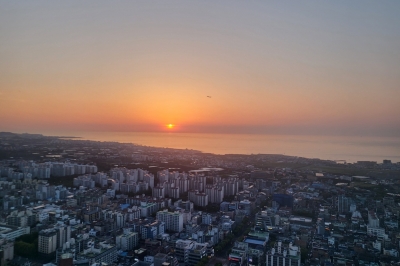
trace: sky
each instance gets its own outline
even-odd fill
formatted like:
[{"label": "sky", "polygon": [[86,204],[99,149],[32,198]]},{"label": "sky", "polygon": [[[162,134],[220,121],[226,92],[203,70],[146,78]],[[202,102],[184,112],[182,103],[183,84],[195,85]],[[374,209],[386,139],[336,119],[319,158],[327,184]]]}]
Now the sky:
[{"label": "sky", "polygon": [[38,133],[72,131],[125,131],[221,133],[298,134],[400,136],[400,1],[172,1],[0,1],[0,131]]}]

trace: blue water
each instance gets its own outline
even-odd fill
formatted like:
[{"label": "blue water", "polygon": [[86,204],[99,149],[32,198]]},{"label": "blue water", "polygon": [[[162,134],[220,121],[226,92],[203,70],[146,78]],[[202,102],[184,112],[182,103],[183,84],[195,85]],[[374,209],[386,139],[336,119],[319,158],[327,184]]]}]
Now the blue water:
[{"label": "blue water", "polygon": [[135,132],[72,132],[67,135],[79,136],[83,139],[102,141],[112,141],[137,144],[149,146],[174,148],[187,149],[185,148],[218,154],[280,154],[310,158],[316,158],[334,160],[344,160],[351,162],[366,160],[381,162],[386,158],[395,162],[400,162],[400,138],[358,137],[319,136],[273,135],[237,134],[208,134],[186,133],[157,133]]}]

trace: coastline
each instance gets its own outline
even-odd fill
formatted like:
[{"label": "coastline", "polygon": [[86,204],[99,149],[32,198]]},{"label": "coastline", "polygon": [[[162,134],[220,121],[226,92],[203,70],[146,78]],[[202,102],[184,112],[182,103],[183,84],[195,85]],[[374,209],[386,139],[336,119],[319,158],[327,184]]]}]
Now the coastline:
[{"label": "coastline", "polygon": [[372,161],[381,162],[388,159],[394,162],[400,162],[400,138],[343,137],[307,136],[300,136],[292,135],[288,136],[264,135],[238,134],[199,134],[177,133],[119,132],[76,132],[63,135],[47,135],[22,133],[0,132],[1,135],[18,134],[26,137],[28,135],[34,138],[41,136],[46,137],[57,138],[61,140],[83,140],[116,143],[128,143],[139,146],[147,147],[176,149],[187,150],[218,155],[227,155],[276,154],[294,157],[325,160],[347,163],[354,163],[358,161]]},{"label": "coastline", "polygon": [[162,148],[185,149],[190,149],[206,153],[210,153],[219,155],[232,154],[241,154],[245,155],[256,154],[279,154],[297,157],[312,158],[316,158],[324,160],[354,162],[361,161],[374,161],[381,162],[386,159],[390,159],[395,162],[400,162],[400,138],[388,137],[365,137],[343,136],[315,136],[293,135],[267,135],[245,134],[208,134],[186,133],[165,133],[143,132],[77,132],[71,135],[79,136],[81,140],[105,141],[123,143],[131,143],[137,145]]}]

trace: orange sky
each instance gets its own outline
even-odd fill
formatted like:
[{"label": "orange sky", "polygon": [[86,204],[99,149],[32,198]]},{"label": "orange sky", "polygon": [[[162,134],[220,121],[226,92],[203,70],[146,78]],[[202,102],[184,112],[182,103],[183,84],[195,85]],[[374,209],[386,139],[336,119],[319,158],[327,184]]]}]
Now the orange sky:
[{"label": "orange sky", "polygon": [[348,7],[345,2],[314,6],[264,3],[221,2],[217,3],[185,2],[121,3],[114,5],[102,1],[72,2],[66,3],[43,2],[18,4],[11,2],[2,4],[0,11],[0,131],[33,132],[61,132],[66,130],[143,131],[166,131],[166,124],[173,123],[175,132],[316,134],[359,134],[392,135],[400,134],[400,51],[399,3],[382,7],[379,3],[359,1]]}]

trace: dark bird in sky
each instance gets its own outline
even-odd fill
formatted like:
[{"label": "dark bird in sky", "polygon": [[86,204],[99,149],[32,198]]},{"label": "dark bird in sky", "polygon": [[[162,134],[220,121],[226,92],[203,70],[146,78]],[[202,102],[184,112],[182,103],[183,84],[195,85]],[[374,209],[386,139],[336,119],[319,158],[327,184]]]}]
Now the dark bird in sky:
[{"label": "dark bird in sky", "polygon": [[211,96],[206,96],[209,98],[211,98]]}]

